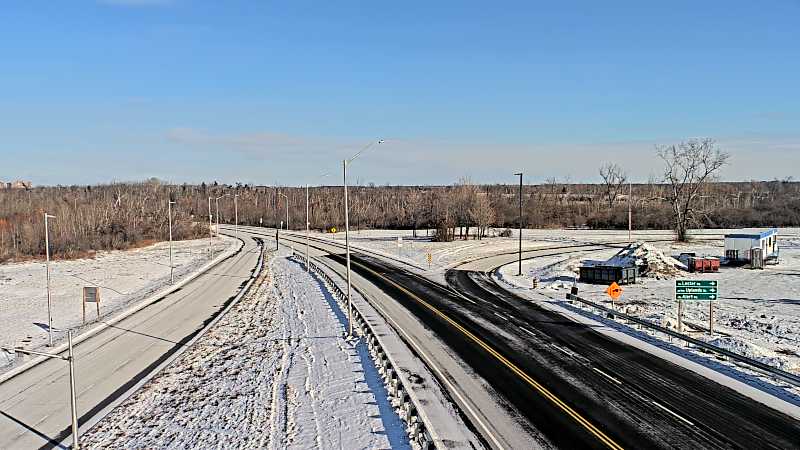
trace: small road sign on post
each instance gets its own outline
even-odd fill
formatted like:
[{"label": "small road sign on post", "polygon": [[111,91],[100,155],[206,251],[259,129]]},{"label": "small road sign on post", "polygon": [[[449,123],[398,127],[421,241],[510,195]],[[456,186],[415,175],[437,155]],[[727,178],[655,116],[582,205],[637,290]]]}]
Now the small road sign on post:
[{"label": "small road sign on post", "polygon": [[86,319],[86,303],[95,303],[96,305],[97,315],[98,319],[100,315],[99,307],[100,303],[100,292],[99,287],[83,287],[83,321],[85,325]]}]

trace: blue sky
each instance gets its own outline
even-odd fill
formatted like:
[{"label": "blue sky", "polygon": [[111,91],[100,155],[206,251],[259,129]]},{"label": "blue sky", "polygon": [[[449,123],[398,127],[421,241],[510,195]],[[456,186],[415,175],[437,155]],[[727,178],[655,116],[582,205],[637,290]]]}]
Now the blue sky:
[{"label": "blue sky", "polygon": [[374,139],[385,138],[386,143],[367,153],[352,166],[353,178],[378,183],[450,183],[463,175],[484,182],[507,182],[521,169],[530,183],[553,177],[596,182],[597,168],[605,161],[618,161],[636,180],[660,173],[653,146],[703,136],[715,138],[733,157],[723,176],[731,180],[795,176],[800,163],[800,3],[796,1],[752,2],[299,2],[162,0],[23,0],[4,3],[0,33],[0,179],[26,178],[37,184],[70,184],[142,179],[153,176],[177,182],[209,181],[296,184],[318,181],[315,174],[339,169],[340,160]]}]

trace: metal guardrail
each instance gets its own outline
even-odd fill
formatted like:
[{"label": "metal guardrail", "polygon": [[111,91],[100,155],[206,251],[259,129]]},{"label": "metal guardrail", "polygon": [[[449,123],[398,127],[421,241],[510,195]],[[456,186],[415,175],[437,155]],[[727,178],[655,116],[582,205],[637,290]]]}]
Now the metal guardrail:
[{"label": "metal guardrail", "polygon": [[[419,405],[415,405],[409,394],[409,388],[404,385],[402,379],[398,376],[398,372],[389,359],[378,338],[376,333],[363,317],[357,307],[353,304],[354,329],[358,330],[365,338],[372,357],[391,397],[399,402],[400,416],[407,424],[406,430],[411,441],[415,443],[423,450],[431,450],[436,448],[435,443],[426,425],[418,413]],[[312,261],[308,261],[309,266],[316,274],[322,278],[329,287],[343,310],[347,309],[347,296],[328,274]],[[306,259],[294,254],[291,258],[302,264],[306,265]]]},{"label": "metal guardrail", "polygon": [[799,387],[800,387],[800,376],[787,372],[764,363],[728,350],[721,348],[670,329],[654,324],[650,322],[612,309],[585,299],[571,293],[567,293],[565,298],[569,301],[577,301],[612,315],[620,317],[628,321],[689,343],[695,346],[726,357],[730,359],[746,365]]}]

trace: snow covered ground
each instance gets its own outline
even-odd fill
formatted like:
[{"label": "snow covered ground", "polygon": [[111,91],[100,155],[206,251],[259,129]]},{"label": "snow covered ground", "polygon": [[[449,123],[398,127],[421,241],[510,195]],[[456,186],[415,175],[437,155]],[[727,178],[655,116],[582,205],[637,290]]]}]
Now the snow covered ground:
[{"label": "snow covered ground", "polygon": [[[712,279],[720,282],[721,300],[714,303],[714,336],[707,334],[709,311],[708,304],[703,302],[686,302],[684,309],[684,322],[688,327],[685,332],[719,346],[791,372],[800,373],[800,268],[800,238],[795,230],[781,230],[783,238],[778,241],[781,248],[781,260],[779,265],[757,270],[723,267],[718,274],[694,274],[680,272],[675,276],[642,277],[637,284],[624,286],[623,297],[615,304],[629,314],[644,318],[660,325],[674,327],[677,321],[676,303],[673,299],[674,279]],[[571,286],[576,275],[575,270],[583,260],[605,260],[613,257],[617,249],[583,253],[579,256],[552,256],[523,261],[523,277],[516,277],[516,265],[503,266],[497,273],[499,279],[516,288],[532,289],[532,278],[538,278],[539,282],[538,291],[552,296],[560,301]],[[676,255],[682,252],[721,256],[723,249],[721,240],[683,244],[660,243],[655,245],[666,255]],[[606,286],[600,285],[577,283],[581,297],[609,304],[609,299],[604,292]]]},{"label": "snow covered ground", "polygon": [[[388,256],[408,262],[432,272],[442,271],[460,263],[500,252],[516,252],[519,244],[518,230],[512,230],[512,237],[497,237],[501,229],[489,229],[489,236],[481,240],[475,240],[472,236],[467,240],[456,239],[452,242],[431,242],[432,231],[423,230],[417,230],[417,238],[411,230],[370,230],[350,231],[350,244],[355,248],[362,248],[382,253]],[[534,250],[538,248],[557,245],[584,244],[616,242],[625,242],[628,237],[627,231],[611,230],[535,230],[523,229],[523,250]],[[674,239],[672,231],[658,230],[647,231],[634,231],[633,235],[634,239],[668,241]],[[697,230],[692,233],[699,239],[714,237],[721,237],[726,230]],[[312,236],[344,242],[345,237],[343,232],[325,233],[312,232]],[[431,265],[428,265],[427,254],[431,254]]]},{"label": "snow covered ground", "polygon": [[[628,313],[668,326],[675,326],[676,310],[672,293],[676,274],[682,278],[712,278],[720,281],[722,297],[714,306],[714,337],[701,330],[708,325],[708,306],[704,303],[690,303],[684,307],[684,323],[689,326],[685,331],[693,336],[791,372],[800,373],[800,229],[780,229],[781,263],[761,271],[725,267],[717,274],[663,273],[657,277],[641,278],[639,284],[626,286],[620,302]],[[427,270],[426,276],[442,283],[444,271],[462,262],[500,252],[514,252],[518,244],[516,230],[511,238],[490,237],[483,240],[458,240],[447,243],[430,242],[423,229],[415,240],[410,230],[365,230],[351,233],[351,244],[401,259]],[[565,293],[572,285],[578,266],[585,260],[609,260],[621,249],[612,249],[535,258],[523,262],[523,277],[516,277],[517,264],[509,264],[499,269],[495,276],[510,287],[526,292],[540,293],[539,299],[561,302]],[[684,244],[674,244],[672,231],[633,231],[633,239],[647,241],[668,256],[695,251],[698,255],[723,256],[723,235],[734,230],[695,230],[690,233],[694,240]],[[613,230],[523,230],[523,249],[536,249],[560,244],[621,243],[627,241],[629,232]],[[578,283],[581,295],[596,301],[608,301],[604,286]],[[344,236],[342,232],[318,236],[343,242]],[[538,289],[532,290],[532,278],[539,280]],[[432,254],[432,268],[427,265],[427,253]],[[795,395],[800,394],[800,389],[788,388]],[[402,247],[398,246],[398,236],[402,238]]]},{"label": "snow covered ground", "polygon": [[[100,286],[101,295],[100,314],[106,317],[136,302],[144,299],[169,284],[169,253],[167,241],[132,250],[98,252],[94,258],[51,262],[51,297],[54,329],[64,329],[80,326],[82,322],[82,287],[87,286]],[[47,343],[47,304],[45,263],[40,261],[0,264],[0,344],[36,348]],[[173,255],[174,273],[176,281],[200,268],[212,259],[208,249],[209,241],[204,239],[173,242]],[[215,241],[215,256],[238,245],[238,240],[223,236]],[[96,320],[96,310],[93,304],[87,306],[87,323]],[[12,362],[7,356],[0,356],[0,370]]]},{"label": "snow covered ground", "polygon": [[213,328],[175,362],[85,435],[84,441],[86,448],[205,448],[344,449],[411,448],[401,420],[393,409],[382,381],[363,343],[354,344],[344,340],[344,314],[321,282],[298,264],[282,256],[272,258],[259,283]]}]

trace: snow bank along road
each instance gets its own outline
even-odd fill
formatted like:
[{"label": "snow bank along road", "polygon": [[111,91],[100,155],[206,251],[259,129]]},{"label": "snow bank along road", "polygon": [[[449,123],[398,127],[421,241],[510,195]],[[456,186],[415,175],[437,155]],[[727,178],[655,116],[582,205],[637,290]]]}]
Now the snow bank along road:
[{"label": "snow bank along road", "polygon": [[[794,448],[800,440],[800,422],[696,373],[596,332],[590,327],[545,310],[500,288],[482,270],[453,270],[447,276],[450,286],[442,286],[376,257],[357,252],[352,256],[354,271],[387,293],[436,334],[458,357],[499,394],[496,401],[510,406],[538,445],[568,448],[579,447],[618,448]],[[331,252],[330,259],[341,261],[341,250],[337,245],[314,242],[314,247]],[[303,237],[291,237],[298,245],[304,243]],[[481,264],[473,262],[472,269]]]},{"label": "snow bank along road", "polygon": [[[252,238],[243,234],[244,247],[235,255],[223,261],[179,289],[89,338],[76,346],[76,374],[79,422],[84,428],[103,415],[133,387],[153,374],[157,367],[174,355],[220,312],[250,278],[259,258],[260,249]],[[67,365],[61,360],[48,360],[0,384],[0,449],[34,448],[56,446],[69,435],[70,412]]]},{"label": "snow bank along road", "polygon": [[92,448],[176,448],[363,449],[390,448],[401,450],[411,448],[402,422],[389,403],[386,391],[363,341],[354,345],[344,339],[345,315],[320,280],[295,261],[270,252],[272,256],[252,289],[216,324],[164,372],[158,375],[85,435],[83,445]]}]

